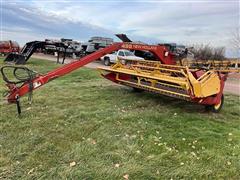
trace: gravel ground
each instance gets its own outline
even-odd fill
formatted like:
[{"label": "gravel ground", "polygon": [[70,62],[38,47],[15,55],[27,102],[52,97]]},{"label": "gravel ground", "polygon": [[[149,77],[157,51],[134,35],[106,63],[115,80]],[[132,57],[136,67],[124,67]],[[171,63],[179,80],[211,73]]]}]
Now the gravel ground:
[{"label": "gravel ground", "polygon": [[[32,55],[33,58],[42,59],[48,60],[56,62],[57,58],[55,56],[49,55],[45,55],[41,53],[34,53],[36,54]],[[104,67],[104,65],[100,62],[102,61],[97,61],[90,63],[84,66],[86,67],[95,69],[102,66]],[[79,60],[77,59],[66,58],[65,60],[65,64],[71,63],[71,62]],[[60,61],[61,63],[61,58]]]}]

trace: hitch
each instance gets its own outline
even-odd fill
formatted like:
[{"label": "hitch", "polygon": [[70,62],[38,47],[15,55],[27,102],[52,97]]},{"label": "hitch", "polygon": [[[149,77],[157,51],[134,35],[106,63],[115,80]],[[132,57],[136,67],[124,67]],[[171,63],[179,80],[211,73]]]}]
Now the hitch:
[{"label": "hitch", "polygon": [[[9,103],[15,103],[17,107],[17,111],[19,115],[21,114],[20,97],[18,94],[19,89],[25,84],[28,84],[28,99],[30,103],[32,100],[33,83],[32,80],[36,77],[37,73],[31,70],[26,67],[6,66],[2,66],[4,67],[1,67],[0,71],[2,75],[3,79],[7,84],[6,84],[9,90],[5,95],[7,98]],[[15,94],[17,94],[13,97],[9,95]]]},{"label": "hitch", "polygon": [[18,115],[21,115],[21,109],[20,102],[20,98],[18,97],[17,96],[16,103]]}]

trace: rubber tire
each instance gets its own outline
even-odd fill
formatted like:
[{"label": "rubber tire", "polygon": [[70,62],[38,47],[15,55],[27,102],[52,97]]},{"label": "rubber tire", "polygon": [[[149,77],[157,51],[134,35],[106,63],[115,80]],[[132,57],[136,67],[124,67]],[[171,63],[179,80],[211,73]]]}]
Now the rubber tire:
[{"label": "rubber tire", "polygon": [[126,65],[127,65],[127,61],[125,60],[121,60],[121,64]]},{"label": "rubber tire", "polygon": [[138,93],[145,91],[142,89],[133,87],[133,92]]},{"label": "rubber tire", "polygon": [[205,108],[208,112],[209,111],[216,113],[220,112],[221,108],[222,109],[224,102],[224,95],[222,95],[221,100],[220,104],[221,102],[220,106],[216,107],[216,105],[211,105],[205,106]]},{"label": "rubber tire", "polygon": [[106,66],[110,66],[110,61],[109,57],[105,57],[104,60],[104,65]]}]

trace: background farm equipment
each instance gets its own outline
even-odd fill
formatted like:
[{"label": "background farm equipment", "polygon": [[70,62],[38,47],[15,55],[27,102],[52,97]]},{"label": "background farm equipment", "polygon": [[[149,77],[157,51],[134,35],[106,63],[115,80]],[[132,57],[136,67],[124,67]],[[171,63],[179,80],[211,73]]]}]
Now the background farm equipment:
[{"label": "background farm equipment", "polygon": [[[44,49],[49,46],[55,46],[57,50],[62,49],[62,48],[65,49],[68,47],[62,43],[56,42],[38,41],[33,41],[25,44],[25,45],[22,49],[19,54],[11,53],[6,57],[4,61],[7,62],[9,62],[17,64],[24,64],[28,61],[32,54],[38,50],[40,50]],[[65,54],[63,60],[63,62],[65,58]],[[58,58],[59,60],[59,55]]]},{"label": "background farm equipment", "polygon": [[10,53],[18,53],[20,50],[19,44],[15,41],[11,41],[12,40],[8,41],[0,41],[0,54],[6,55]]},{"label": "background farm equipment", "polygon": [[[44,40],[48,43],[50,43],[49,44],[45,46],[45,48],[41,51],[45,54],[58,55],[60,55],[73,58],[80,57],[81,57],[86,54],[84,53],[80,42],[72,40],[73,39],[67,39],[63,38],[59,40],[47,39]],[[60,43],[64,45],[66,47],[59,47],[54,44],[59,43]]]},{"label": "background farm equipment", "polygon": [[82,48],[83,52],[87,55],[88,54],[90,54],[98,50],[106,47],[113,44],[113,40],[112,38],[98,37],[91,37],[89,41],[85,43],[82,43]]},{"label": "background farm equipment", "polygon": [[112,44],[113,43],[113,39],[109,38],[99,37],[93,37],[86,43],[81,43],[77,41],[73,41],[72,39],[66,39],[62,38],[61,40],[45,39],[45,41],[34,41],[26,43],[22,49],[19,53],[11,53],[6,57],[4,61],[13,63],[18,64],[25,64],[34,52],[38,51],[47,54],[57,55],[57,62],[58,64],[60,60],[59,59],[61,55],[62,57],[62,64],[64,64],[65,59],[67,56],[72,58],[81,57],[85,56],[102,48],[104,48]]}]

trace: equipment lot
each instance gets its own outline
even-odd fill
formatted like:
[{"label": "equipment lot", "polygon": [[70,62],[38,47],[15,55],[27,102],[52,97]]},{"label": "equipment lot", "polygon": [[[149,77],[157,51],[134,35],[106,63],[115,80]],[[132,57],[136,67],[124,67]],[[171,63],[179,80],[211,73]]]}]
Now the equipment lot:
[{"label": "equipment lot", "polygon": [[[28,178],[45,179],[49,178],[92,179],[123,179],[123,176],[129,175],[129,179],[163,178],[167,179],[192,178],[225,178],[238,179],[240,170],[239,160],[240,156],[240,121],[239,96],[226,94],[224,108],[220,114],[206,113],[202,106],[146,92],[134,93],[128,88],[116,85],[100,77],[97,71],[87,68],[82,68],[68,75],[50,83],[39,91],[34,92],[33,100],[34,106],[27,105],[27,97],[23,98],[23,114],[21,118],[16,118],[15,105],[1,106],[1,134],[0,138],[1,156],[0,160],[1,166],[0,177],[8,179]],[[39,72],[45,73],[59,66],[49,61],[32,59],[27,66]],[[3,92],[3,81],[1,80],[0,92]]]}]

